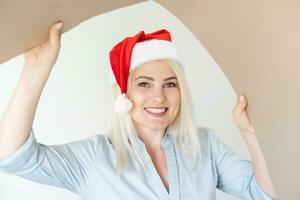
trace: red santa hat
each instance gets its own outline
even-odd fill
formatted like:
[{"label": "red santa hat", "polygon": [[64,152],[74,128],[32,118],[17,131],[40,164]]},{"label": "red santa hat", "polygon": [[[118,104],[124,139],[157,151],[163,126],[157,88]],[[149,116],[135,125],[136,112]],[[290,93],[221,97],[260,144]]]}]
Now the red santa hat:
[{"label": "red santa hat", "polygon": [[171,34],[165,28],[160,30],[146,34],[142,31],[131,37],[127,37],[114,46],[110,52],[111,73],[110,78],[111,85],[118,84],[121,91],[121,95],[117,99],[115,103],[115,108],[116,112],[121,113],[126,113],[130,110],[132,106],[132,102],[126,97],[127,85],[128,76],[131,71],[147,61],[155,60],[165,58],[171,58],[180,62],[180,60],[175,46],[171,40]]}]

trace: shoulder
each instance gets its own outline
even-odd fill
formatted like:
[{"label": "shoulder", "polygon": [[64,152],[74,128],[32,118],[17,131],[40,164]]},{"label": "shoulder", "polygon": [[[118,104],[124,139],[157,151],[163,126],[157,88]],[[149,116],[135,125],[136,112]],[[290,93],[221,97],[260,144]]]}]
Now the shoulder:
[{"label": "shoulder", "polygon": [[69,155],[70,154],[79,159],[82,157],[82,159],[92,161],[98,152],[108,148],[111,146],[107,135],[103,134],[96,134],[84,139],[76,140],[73,141],[68,143],[57,145],[42,145],[45,149],[50,151],[53,150],[57,151],[63,154]]},{"label": "shoulder", "polygon": [[96,134],[87,138],[79,140],[76,140],[69,143],[66,143],[65,146],[74,147],[81,150],[84,149],[92,151],[96,151],[99,149],[107,146],[111,144],[110,143],[107,135],[103,134]]},{"label": "shoulder", "polygon": [[230,155],[234,155],[234,153],[232,149],[230,148],[222,141],[216,136],[215,131],[209,128],[201,127],[199,127],[198,130],[198,135],[200,143],[202,155],[204,155],[211,158],[213,160],[219,160],[225,157],[225,156],[229,157]]},{"label": "shoulder", "polygon": [[215,155],[218,144],[222,142],[217,138],[216,134],[215,136],[215,131],[209,128],[205,127],[197,127],[199,143],[201,148],[201,152],[203,156],[210,157],[208,158],[213,159]]},{"label": "shoulder", "polygon": [[210,146],[212,142],[215,138],[216,137],[213,130],[209,128],[205,127],[197,127],[197,131],[198,135],[197,135],[201,146],[205,147],[209,147]]}]

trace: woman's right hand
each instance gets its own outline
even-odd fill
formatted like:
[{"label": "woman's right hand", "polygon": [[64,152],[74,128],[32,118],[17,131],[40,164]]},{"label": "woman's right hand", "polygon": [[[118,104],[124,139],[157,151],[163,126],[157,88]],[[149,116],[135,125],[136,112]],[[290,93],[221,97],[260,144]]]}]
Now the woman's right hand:
[{"label": "woman's right hand", "polygon": [[24,53],[25,64],[24,69],[25,71],[42,72],[50,73],[52,69],[56,62],[59,53],[60,47],[60,41],[61,35],[60,30],[63,24],[62,22],[57,22],[50,26],[49,31],[49,38],[48,40],[33,48],[29,50]]}]

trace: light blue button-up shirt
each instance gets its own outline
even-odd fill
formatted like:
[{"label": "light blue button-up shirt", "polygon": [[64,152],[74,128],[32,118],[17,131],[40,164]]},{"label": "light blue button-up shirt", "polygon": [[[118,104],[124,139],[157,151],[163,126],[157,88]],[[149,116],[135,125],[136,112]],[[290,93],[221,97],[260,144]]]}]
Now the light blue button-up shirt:
[{"label": "light blue button-up shirt", "polygon": [[126,199],[135,200],[216,200],[216,188],[245,200],[272,200],[269,196],[265,194],[257,183],[254,174],[253,166],[251,162],[242,158],[237,155],[220,141],[211,130],[204,128],[199,128],[199,137],[202,153],[198,160],[195,170],[191,171],[192,163],[190,157],[182,152],[174,143],[169,129],[167,129],[162,141],[162,146],[165,152],[168,167],[169,189],[168,193],[155,168],[143,142],[139,140],[139,148],[142,152],[146,160],[148,171],[143,170],[136,160],[131,157],[130,161],[133,165],[131,170],[124,172],[120,172],[116,167],[116,159],[114,150],[107,135],[96,135],[83,140],[61,145],[46,145],[37,143],[32,129],[26,141],[16,152],[0,161],[0,171],[16,175],[37,182],[67,189],[77,194],[84,200],[97,200],[101,199],[120,200]]}]

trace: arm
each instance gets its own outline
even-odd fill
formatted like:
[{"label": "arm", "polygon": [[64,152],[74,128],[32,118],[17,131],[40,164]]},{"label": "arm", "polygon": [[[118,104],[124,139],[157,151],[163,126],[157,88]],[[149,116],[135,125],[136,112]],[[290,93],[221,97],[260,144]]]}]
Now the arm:
[{"label": "arm", "polygon": [[60,47],[60,34],[56,24],[49,28],[50,40],[25,53],[25,64],[19,82],[2,119],[0,129],[0,173],[3,172],[14,175],[36,182],[54,186],[64,188],[76,193],[80,192],[83,185],[92,171],[93,161],[96,153],[97,147],[104,138],[96,136],[86,140],[72,142],[67,144],[57,145],[46,145],[37,142],[32,126],[33,121],[39,99],[48,78],[57,58]]},{"label": "arm", "polygon": [[232,149],[228,148],[225,144],[216,137],[212,131],[208,129],[208,142],[209,146],[208,148],[212,158],[213,164],[217,178],[216,187],[221,190],[227,193],[245,200],[271,200],[272,198],[262,190],[255,177],[254,167],[252,162],[242,157],[235,153]]},{"label": "arm", "polygon": [[255,175],[255,177],[259,185],[265,193],[266,193],[274,199],[276,199],[277,198],[274,190],[270,176],[268,171],[266,162],[264,156],[260,147],[256,136],[255,131],[251,123],[246,110],[247,106],[247,100],[244,95],[242,95],[239,100],[234,110],[233,111],[233,116],[236,123],[245,141],[252,159],[254,167]]},{"label": "arm", "polygon": [[272,183],[268,170],[266,162],[263,154],[255,134],[247,132],[241,134],[243,135],[243,136],[247,146],[254,166],[255,176],[256,179],[258,183],[265,193],[266,193],[274,199],[276,199],[276,196]]},{"label": "arm", "polygon": [[16,88],[5,110],[0,123],[0,159],[6,157],[14,152],[25,142],[29,135],[33,122],[34,117],[40,96],[47,81],[52,68],[56,61],[60,47],[60,34],[56,24],[50,27],[49,32],[50,40],[32,49],[24,54],[25,60],[25,64]]},{"label": "arm", "polygon": [[57,145],[47,145],[39,143],[37,141],[33,130],[31,130],[28,138],[20,148],[12,154],[0,160],[0,173],[2,172],[13,175],[16,175],[29,180],[43,184],[49,185],[66,189],[77,194],[80,193],[85,185],[88,178],[93,173],[94,161],[95,156],[98,148],[102,148],[103,141],[105,141],[105,137],[100,137],[97,135],[84,140],[75,141],[70,143]]}]

